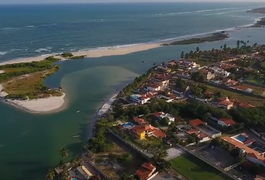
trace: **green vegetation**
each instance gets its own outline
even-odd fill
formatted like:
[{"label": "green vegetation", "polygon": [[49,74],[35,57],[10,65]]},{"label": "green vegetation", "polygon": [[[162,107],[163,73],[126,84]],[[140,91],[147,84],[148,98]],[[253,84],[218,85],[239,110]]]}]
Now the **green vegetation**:
[{"label": "green vegetation", "polygon": [[73,56],[73,54],[71,53],[62,53],[61,56],[65,58],[72,58]]},{"label": "green vegetation", "polygon": [[231,109],[229,112],[229,113],[233,118],[235,121],[244,123],[246,127],[253,127],[261,129],[265,129],[265,107],[263,106],[259,107],[251,108],[243,108]]},{"label": "green vegetation", "polygon": [[162,44],[165,46],[172,45],[184,45],[197,44],[206,42],[210,42],[223,40],[227,38],[228,37],[217,34],[211,34],[213,35],[209,35],[205,37],[198,38],[194,38],[183,40],[177,41],[170,43],[166,44]]},{"label": "green vegetation", "polygon": [[172,160],[170,162],[172,165],[173,169],[174,169],[179,172],[184,176],[190,180],[209,180],[207,179],[216,180],[227,180],[228,178],[223,174],[209,165],[205,163],[199,159],[191,155],[185,155]]},{"label": "green vegetation", "polygon": [[10,94],[5,98],[14,99],[25,99],[30,98],[28,99],[42,98],[52,96],[59,96],[63,95],[58,91],[49,89],[43,85],[43,79],[49,76],[58,71],[59,67],[58,65],[52,64],[54,63],[60,60],[60,59],[50,56],[41,61],[28,63],[24,63],[10,64],[0,66],[0,70],[4,70],[4,73],[0,74],[0,82],[4,87],[4,91]]},{"label": "green vegetation", "polygon": [[184,91],[185,90],[187,86],[187,82],[181,78],[178,78],[175,82],[176,88],[180,90],[180,91]]},{"label": "green vegetation", "polygon": [[205,75],[202,73],[198,71],[191,74],[191,79],[197,82],[204,82],[206,79],[206,75]]},{"label": "green vegetation", "polygon": [[85,55],[81,55],[83,56],[74,56],[69,59],[81,59],[85,58]]},{"label": "green vegetation", "polygon": [[246,94],[241,93],[237,93],[223,89],[215,87],[215,86],[210,85],[206,85],[207,87],[207,91],[213,92],[215,93],[219,92],[224,96],[229,97],[231,99],[237,99],[238,101],[251,104],[255,106],[263,106],[264,104],[264,99],[259,98],[251,96],[247,96]]},{"label": "green vegetation", "polygon": [[129,95],[133,92],[131,91],[138,89],[144,82],[145,81],[152,75],[153,69],[149,69],[147,73],[135,78],[134,82],[129,84],[130,85],[128,85],[120,92],[118,96],[120,97]]},{"label": "green vegetation", "polygon": [[87,143],[87,147],[91,152],[96,153],[104,152],[108,151],[112,148],[111,144],[109,144],[106,137],[107,131],[107,129],[110,125],[111,124],[107,121],[108,120],[103,118],[98,121],[97,120],[96,129],[96,133],[94,137],[90,139],[89,140]]},{"label": "green vegetation", "polygon": [[128,163],[132,160],[132,156],[128,153],[125,153],[121,154],[121,155],[117,157],[117,162],[122,163]]}]

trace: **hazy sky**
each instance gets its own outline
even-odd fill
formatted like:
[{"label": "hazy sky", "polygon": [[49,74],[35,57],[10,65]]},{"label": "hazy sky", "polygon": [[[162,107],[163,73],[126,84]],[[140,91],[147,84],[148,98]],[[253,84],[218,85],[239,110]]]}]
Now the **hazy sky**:
[{"label": "hazy sky", "polygon": [[25,4],[45,3],[91,3],[100,2],[104,3],[109,2],[124,2],[122,3],[129,2],[264,2],[265,4],[265,0],[0,0],[0,4]]}]

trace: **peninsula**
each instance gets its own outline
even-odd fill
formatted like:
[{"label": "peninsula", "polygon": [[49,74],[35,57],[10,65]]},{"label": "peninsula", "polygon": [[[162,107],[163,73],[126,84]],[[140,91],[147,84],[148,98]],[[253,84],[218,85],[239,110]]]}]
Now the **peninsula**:
[{"label": "peninsula", "polygon": [[229,37],[228,34],[223,31],[222,32],[210,34],[205,36],[192,38],[188,39],[181,40],[172,42],[170,43],[166,43],[162,44],[163,46],[174,45],[184,45],[197,44],[206,42],[210,42],[223,40]]},{"label": "peninsula", "polygon": [[265,14],[265,7],[261,7],[263,8],[256,8],[248,11],[246,12],[253,13],[258,13]]},{"label": "peninsula", "polygon": [[[59,70],[59,65],[53,64],[61,60],[58,56],[56,57],[51,56],[39,61],[30,62],[24,63],[20,63],[1,65],[0,68],[0,98],[5,102],[9,104],[30,112],[35,113],[45,113],[57,110],[63,106],[65,94],[62,91],[62,87],[55,88],[51,88],[45,87],[42,80]],[[66,58],[67,54],[63,54],[59,56]]]},{"label": "peninsula", "polygon": [[[118,95],[112,96],[97,112],[95,117],[97,121],[90,134],[88,142],[83,144],[84,151],[81,156],[68,163],[61,163],[54,171],[50,169],[47,174],[47,179],[52,180],[55,176],[62,180],[73,179],[122,179],[143,180],[155,178],[161,179],[166,172],[168,178],[199,180],[215,179],[222,180],[235,180],[242,179],[246,176],[259,177],[265,169],[264,147],[265,111],[265,77],[265,45],[254,44],[249,46],[247,42],[238,40],[234,49],[225,44],[216,49],[201,51],[198,46],[194,51],[180,53],[180,60],[173,60],[152,66],[146,73],[138,77],[120,91]],[[60,152],[62,158],[67,157],[67,149],[63,148]]]}]

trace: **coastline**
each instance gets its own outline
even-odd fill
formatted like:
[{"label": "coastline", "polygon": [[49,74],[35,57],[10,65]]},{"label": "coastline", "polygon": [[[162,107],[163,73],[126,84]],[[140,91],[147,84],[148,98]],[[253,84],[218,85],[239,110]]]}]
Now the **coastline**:
[{"label": "coastline", "polygon": [[0,100],[4,103],[10,105],[14,107],[25,111],[31,113],[40,114],[44,114],[58,112],[63,110],[67,108],[67,104],[65,98],[66,94],[65,93],[61,93],[64,95],[57,97],[53,97],[36,99],[32,100],[15,100],[5,99],[5,96],[8,94],[3,91],[2,92],[3,87],[0,83]]},{"label": "coastline", "polygon": [[[108,56],[123,55],[124,55],[137,52],[144,51],[160,47],[162,45],[159,43],[151,43],[149,44],[139,44],[130,46],[118,47],[109,47],[105,49],[103,49],[85,50],[74,52],[70,52],[74,55],[72,56],[84,56],[84,58],[96,58]],[[10,64],[25,63],[36,61],[40,61],[46,58],[46,57],[53,56],[57,57],[58,53],[54,53],[52,54],[40,55],[40,56],[25,58],[11,60],[3,62],[0,63],[0,67],[2,65]],[[72,60],[72,59],[61,58],[60,56],[61,60],[61,61]]]},{"label": "coastline", "polygon": [[110,98],[103,102],[101,106],[98,109],[93,117],[92,121],[90,123],[90,128],[89,135],[87,139],[88,140],[92,138],[93,136],[94,128],[98,119],[99,119],[99,117],[106,113],[111,107],[111,106],[116,99],[118,94],[118,93],[115,94],[110,97]]}]

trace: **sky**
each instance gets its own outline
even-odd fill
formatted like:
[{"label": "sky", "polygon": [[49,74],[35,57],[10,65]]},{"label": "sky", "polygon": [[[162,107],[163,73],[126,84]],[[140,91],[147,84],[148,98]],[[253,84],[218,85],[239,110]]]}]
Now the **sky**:
[{"label": "sky", "polygon": [[265,0],[0,0],[0,4],[31,4],[50,3],[98,3],[102,2],[100,3],[123,2],[123,3],[130,2],[265,2]]}]

